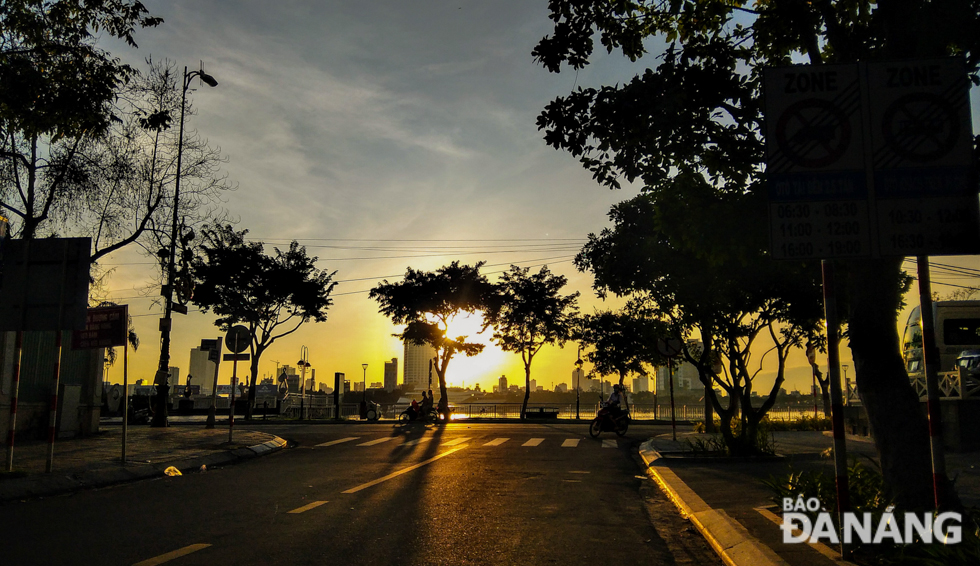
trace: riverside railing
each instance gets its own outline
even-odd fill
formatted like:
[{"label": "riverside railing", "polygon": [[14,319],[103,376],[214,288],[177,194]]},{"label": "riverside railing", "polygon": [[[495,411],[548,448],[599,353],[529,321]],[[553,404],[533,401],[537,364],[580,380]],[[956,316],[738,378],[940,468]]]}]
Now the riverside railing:
[{"label": "riverside railing", "polygon": [[[473,419],[520,420],[521,403],[509,403],[483,402],[479,403],[455,403],[450,405],[454,420]],[[333,419],[335,414],[332,396],[307,395],[303,403],[306,419]],[[670,406],[663,404],[631,404],[629,408],[632,419],[642,421],[657,420],[667,422],[671,419]],[[576,408],[574,403],[529,403],[527,408],[532,420],[537,420],[534,414],[540,409],[557,410],[557,420],[575,420]],[[812,408],[778,408],[768,411],[769,420],[796,420],[802,417],[812,418],[814,414]],[[694,405],[683,404],[675,406],[675,416],[678,421],[685,422],[702,421],[705,407],[701,403]],[[300,418],[301,394],[289,394],[280,404],[280,414],[292,418]],[[379,417],[385,420],[397,420],[410,404],[379,404]],[[592,420],[599,408],[598,403],[580,404],[579,415],[581,420]],[[342,403],[341,408],[341,418],[359,418],[359,403]],[[822,409],[818,416],[823,417]]]}]

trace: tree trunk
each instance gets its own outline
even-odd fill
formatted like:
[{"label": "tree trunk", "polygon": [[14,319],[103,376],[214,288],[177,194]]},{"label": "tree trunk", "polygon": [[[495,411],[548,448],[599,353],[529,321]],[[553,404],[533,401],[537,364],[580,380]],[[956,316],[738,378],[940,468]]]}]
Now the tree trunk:
[{"label": "tree trunk", "polygon": [[520,417],[522,421],[526,419],[527,404],[528,405],[530,393],[530,368],[527,364],[525,367],[525,379],[526,377],[525,393],[521,410]]},{"label": "tree trunk", "polygon": [[911,385],[900,354],[897,327],[897,314],[901,298],[896,282],[899,275],[902,258],[884,258],[850,263],[847,281],[849,338],[855,366],[855,380],[861,400],[867,412],[875,442],[881,461],[882,472],[890,493],[899,507],[908,510],[931,509],[933,504],[930,450],[927,423],[923,408]]}]

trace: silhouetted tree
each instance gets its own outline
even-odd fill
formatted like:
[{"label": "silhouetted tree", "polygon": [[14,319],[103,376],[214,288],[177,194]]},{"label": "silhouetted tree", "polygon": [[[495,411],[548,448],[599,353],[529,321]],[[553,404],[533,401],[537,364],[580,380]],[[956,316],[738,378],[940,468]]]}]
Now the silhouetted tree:
[{"label": "silhouetted tree", "polygon": [[[538,122],[548,144],[572,152],[605,185],[618,188],[621,178],[641,181],[649,189],[669,190],[675,174],[701,175],[718,197],[759,192],[763,165],[761,68],[791,64],[795,57],[805,57],[811,64],[897,59],[963,54],[973,77],[980,54],[980,14],[976,3],[964,0],[874,2],[833,0],[818,2],[745,2],[554,0],[549,4],[555,33],[541,40],[532,55],[553,73],[565,62],[577,70],[587,65],[596,37],[607,51],[617,50],[636,62],[654,40],[666,46],[657,67],[616,86],[580,89],[547,105]],[[931,475],[926,422],[900,356],[896,319],[907,283],[901,271],[902,257],[842,262],[846,315],[858,389],[871,422],[886,482],[901,508],[931,507]],[[684,245],[695,250],[703,223],[692,223]]]},{"label": "silhouetted tree", "polygon": [[450,360],[458,353],[473,357],[484,349],[484,344],[466,342],[468,336],[447,337],[448,324],[458,315],[475,313],[494,309],[497,289],[479,271],[485,262],[480,262],[473,266],[461,265],[456,260],[447,266],[443,266],[434,272],[424,272],[408,268],[402,282],[390,283],[386,280],[371,290],[370,297],[380,304],[379,312],[390,318],[396,324],[405,324],[405,330],[396,336],[407,342],[420,345],[428,344],[436,350],[434,365],[439,381],[440,394],[439,409],[448,418],[448,395],[446,383],[446,374]]},{"label": "silhouetted tree", "polygon": [[537,274],[529,274],[529,269],[512,265],[510,271],[504,272],[498,284],[499,297],[495,310],[489,314],[490,323],[494,328],[493,340],[505,351],[520,353],[524,364],[526,384],[520,418],[525,418],[530,393],[531,366],[535,355],[546,345],[562,345],[570,338],[577,312],[578,292],[564,296],[559,293],[568,281],[566,277],[553,275],[545,265]]},{"label": "silhouetted tree", "polygon": [[197,282],[192,301],[205,312],[212,311],[218,316],[215,324],[225,331],[235,324],[246,325],[252,337],[249,345],[251,378],[249,387],[247,419],[251,417],[251,408],[254,403],[260,357],[275,340],[293,333],[308,321],[323,322],[327,320],[327,311],[334,301],[329,297],[337,283],[331,280],[334,274],[315,268],[317,258],[308,256],[304,247],[293,241],[286,251],[274,247],[274,255],[264,254],[263,243],[245,240],[248,230],[236,231],[229,225],[216,225],[204,229],[200,256],[194,260],[192,273]]},{"label": "silhouetted tree", "polygon": [[620,312],[602,311],[581,317],[577,324],[574,339],[586,348],[586,358],[593,366],[592,373],[600,376],[617,375],[619,385],[624,385],[626,378],[630,373],[643,376],[647,375],[646,365],[657,366],[664,361],[655,348],[657,339],[667,335],[667,327],[662,322],[637,313],[625,310]]},{"label": "silhouetted tree", "polygon": [[135,48],[134,28],[158,25],[163,20],[149,15],[142,3],[124,1],[80,2],[69,0],[38,1],[34,0],[16,0],[0,3],[0,170],[0,206],[12,216],[19,236],[28,239],[36,237],[39,225],[51,218],[69,214],[86,186],[72,175],[79,152],[87,143],[104,135],[116,119],[114,105],[122,87],[134,74],[134,70],[96,46],[96,33],[119,38]]},{"label": "silhouetted tree", "polygon": [[[758,424],[773,406],[784,379],[785,362],[791,348],[815,332],[822,315],[820,299],[819,270],[796,263],[771,262],[764,252],[767,240],[764,224],[755,222],[765,209],[757,205],[758,195],[728,196],[715,202],[703,188],[684,187],[684,183],[701,183],[701,176],[680,176],[675,177],[676,188],[661,195],[653,191],[615,206],[610,214],[614,227],[592,236],[575,262],[594,273],[597,291],[633,296],[632,308],[661,323],[661,336],[671,335],[685,338],[695,334],[701,338],[704,347],[694,351],[685,343],[683,357],[695,365],[712,407],[720,418],[722,435],[731,454],[753,454],[758,448]],[[757,406],[753,406],[754,379],[761,369],[761,362],[750,363],[752,351],[759,346],[759,335],[767,337],[778,364],[774,382]],[[686,246],[683,235],[691,223],[703,224],[696,251]],[[727,404],[722,403],[713,386],[727,393]],[[654,349],[654,342],[644,347]]]}]

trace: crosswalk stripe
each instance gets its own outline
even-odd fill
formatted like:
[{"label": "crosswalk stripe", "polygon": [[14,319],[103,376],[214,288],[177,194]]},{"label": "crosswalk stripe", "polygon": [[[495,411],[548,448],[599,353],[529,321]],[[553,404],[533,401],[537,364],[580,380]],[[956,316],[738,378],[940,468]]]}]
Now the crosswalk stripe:
[{"label": "crosswalk stripe", "polygon": [[526,447],[532,447],[537,446],[542,443],[545,439],[543,438],[531,438],[521,446]]},{"label": "crosswalk stripe", "polygon": [[567,439],[562,443],[562,447],[573,447],[571,448],[577,447],[580,441],[580,439]]},{"label": "crosswalk stripe", "polygon": [[443,443],[440,444],[443,446],[455,446],[468,441],[471,438],[467,437],[462,437],[464,438],[459,438]]},{"label": "crosswalk stripe", "polygon": [[426,442],[433,439],[430,437],[422,437],[417,439],[405,442],[400,446],[411,447],[416,446],[421,443]]},{"label": "crosswalk stripe", "polygon": [[499,446],[511,439],[507,438],[497,438],[492,441],[488,442],[482,446]]},{"label": "crosswalk stripe", "polygon": [[394,440],[395,437],[384,437],[375,440],[362,443],[356,446],[371,446]]},{"label": "crosswalk stripe", "polygon": [[327,501],[315,501],[308,504],[292,510],[286,513],[293,514],[298,514],[312,509],[329,502]]},{"label": "crosswalk stripe", "polygon": [[606,439],[602,441],[602,448],[618,448],[618,441],[611,439]]},{"label": "crosswalk stripe", "polygon": [[326,447],[343,443],[359,439],[361,437],[349,437],[322,443],[315,446],[319,447]]}]

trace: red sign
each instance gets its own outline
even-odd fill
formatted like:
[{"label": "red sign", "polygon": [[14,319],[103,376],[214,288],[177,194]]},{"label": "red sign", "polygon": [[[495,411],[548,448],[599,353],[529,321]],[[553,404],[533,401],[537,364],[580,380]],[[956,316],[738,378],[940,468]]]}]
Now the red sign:
[{"label": "red sign", "polygon": [[86,326],[84,330],[73,331],[72,340],[72,349],[92,349],[125,345],[127,337],[128,316],[127,305],[119,306],[92,308],[87,310]]}]

